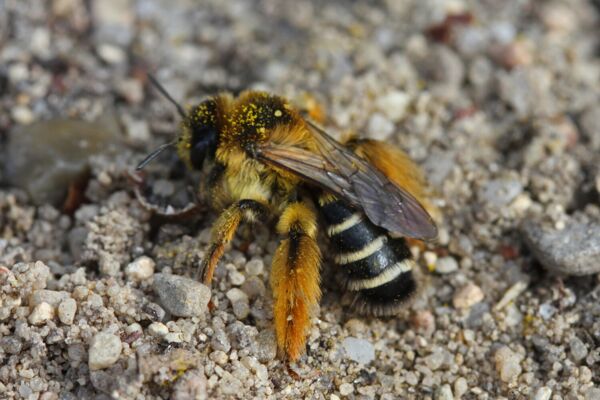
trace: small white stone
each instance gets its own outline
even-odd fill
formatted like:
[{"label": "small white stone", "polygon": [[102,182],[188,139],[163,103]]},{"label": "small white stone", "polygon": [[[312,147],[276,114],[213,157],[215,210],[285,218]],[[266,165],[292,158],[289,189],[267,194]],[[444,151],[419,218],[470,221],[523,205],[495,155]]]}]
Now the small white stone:
[{"label": "small white stone", "polygon": [[218,350],[216,350],[211,353],[210,352],[209,358],[216,363],[220,365],[224,365],[227,364],[228,360],[228,355],[224,351]]},{"label": "small white stone", "polygon": [[15,84],[21,82],[25,81],[29,79],[29,69],[25,63],[16,63],[8,67],[8,77],[11,83]]},{"label": "small white stone", "polygon": [[149,325],[147,329],[149,334],[155,337],[162,338],[166,336],[169,332],[169,331],[168,327],[164,324],[159,322],[154,322]]},{"label": "small white stone", "polygon": [[47,28],[37,27],[33,32],[29,41],[29,45],[32,52],[38,56],[42,57],[46,57],[49,53],[51,41],[49,32]]},{"label": "small white stone", "polygon": [[29,322],[34,325],[43,325],[46,321],[51,320],[54,316],[54,309],[49,303],[43,302],[35,306],[33,310],[29,316]]},{"label": "small white stone", "polygon": [[369,341],[352,337],[347,337],[349,338],[344,339],[342,343],[346,356],[350,359],[358,363],[367,364],[374,360],[375,356],[375,351],[373,345]]},{"label": "small white stone", "polygon": [[501,380],[505,382],[509,382],[514,380],[518,378],[522,371],[520,364],[521,358],[517,353],[513,352],[508,346],[503,346],[495,352],[494,357],[496,368]]},{"label": "small white stone", "polygon": [[229,280],[232,284],[233,285],[238,286],[242,285],[245,281],[245,277],[243,274],[236,270],[231,270],[228,275],[229,279]]},{"label": "small white stone", "polygon": [[246,272],[250,275],[260,275],[263,273],[264,267],[264,261],[261,259],[252,259],[246,263],[245,268]]},{"label": "small white stone", "polygon": [[128,334],[131,334],[137,332],[142,332],[143,330],[143,329],[139,323],[132,323],[125,328],[125,332]]},{"label": "small white stone", "polygon": [[126,266],[125,270],[125,274],[132,280],[136,281],[140,281],[148,279],[152,277],[154,273],[155,264],[154,260],[149,257],[145,256],[141,256]]},{"label": "small white stone", "polygon": [[505,293],[500,301],[494,306],[494,310],[500,310],[505,307],[510,303],[517,299],[520,294],[524,292],[528,285],[528,282],[524,281],[519,281],[511,286]]},{"label": "small white stone", "polygon": [[104,43],[97,46],[97,52],[102,60],[109,64],[120,64],[125,61],[126,55],[124,51],[120,47],[113,45]]},{"label": "small white stone", "polygon": [[135,142],[143,142],[148,141],[151,137],[150,130],[147,121],[140,119],[135,119],[129,116],[125,115],[122,119],[125,129],[128,138]]},{"label": "small white stone", "polygon": [[34,120],[34,115],[30,108],[26,106],[17,105],[17,106],[12,107],[11,111],[11,115],[14,121],[19,124],[26,125],[31,124]]},{"label": "small white stone", "polygon": [[64,291],[56,291],[43,289],[33,291],[29,299],[29,306],[35,306],[43,302],[47,303],[54,307],[56,307],[65,299],[70,297],[69,293]]},{"label": "small white stone", "polygon": [[533,399],[534,400],[548,400],[550,399],[552,394],[552,390],[545,386],[544,387],[540,387],[535,393]]},{"label": "small white stone", "polygon": [[89,352],[88,365],[90,370],[97,370],[106,368],[114,364],[118,359],[121,353],[122,345],[120,338],[112,333],[101,332],[96,334],[92,340]]},{"label": "small white stone", "polygon": [[480,287],[472,283],[468,283],[467,285],[458,290],[455,294],[453,298],[453,304],[455,308],[459,308],[464,309],[469,308],[484,299],[484,294]]},{"label": "small white stone", "polygon": [[62,323],[66,325],[70,325],[73,323],[77,309],[77,301],[71,298],[67,298],[61,302],[58,306],[58,315],[59,319]]},{"label": "small white stone", "polygon": [[453,384],[454,389],[454,393],[457,398],[459,398],[468,391],[468,385],[467,380],[463,377],[458,377],[454,382],[454,386]]},{"label": "small white stone", "polygon": [[348,396],[354,392],[354,387],[352,384],[348,383],[342,383],[339,388],[340,394],[343,396]]},{"label": "small white stone", "polygon": [[226,297],[230,300],[231,304],[239,301],[244,301],[248,302],[248,296],[241,290],[237,288],[232,288],[226,293]]},{"label": "small white stone", "polygon": [[436,263],[435,271],[440,274],[448,274],[454,272],[458,270],[458,264],[456,260],[452,257],[448,256],[447,257],[443,257],[438,259]]},{"label": "small white stone", "polygon": [[182,332],[170,332],[165,335],[164,334],[163,340],[169,343],[179,343],[183,342]]},{"label": "small white stone", "polygon": [[394,124],[381,113],[376,113],[371,116],[368,123],[367,131],[369,138],[379,140],[385,140],[394,132],[395,128]]},{"label": "small white stone", "polygon": [[247,317],[250,311],[249,306],[249,301],[248,297],[245,292],[237,288],[231,288],[226,294],[227,297],[231,302],[234,314],[238,319],[243,319]]},{"label": "small white stone", "polygon": [[391,122],[398,122],[404,118],[410,102],[410,96],[402,91],[393,91],[377,98],[376,102],[376,106]]},{"label": "small white stone", "polygon": [[446,384],[438,388],[439,389],[435,392],[434,399],[437,400],[453,400],[454,398],[450,385]]}]

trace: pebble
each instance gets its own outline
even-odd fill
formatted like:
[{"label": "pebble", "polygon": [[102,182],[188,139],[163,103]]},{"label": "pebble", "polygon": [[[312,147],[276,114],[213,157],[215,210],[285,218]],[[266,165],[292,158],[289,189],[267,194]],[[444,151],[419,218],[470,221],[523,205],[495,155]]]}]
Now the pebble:
[{"label": "pebble", "polygon": [[427,337],[431,336],[436,329],[435,318],[431,312],[427,310],[420,310],[415,313],[411,319],[411,326],[417,333],[422,334]]},{"label": "pebble", "polygon": [[[101,154],[114,154],[121,149],[119,134],[108,122],[102,124],[66,119],[56,119],[33,123],[27,126],[17,127],[10,132],[4,168],[5,177],[12,184],[27,191],[35,205],[50,204],[60,205],[66,194],[68,186],[83,174],[89,167],[90,157]],[[61,160],[60,164],[55,160]]]},{"label": "pebble", "polygon": [[76,314],[77,308],[77,301],[71,298],[67,298],[61,302],[58,306],[58,317],[61,322],[66,325],[71,325],[73,322]]},{"label": "pebble", "polygon": [[183,341],[183,336],[181,332],[170,332],[165,335],[164,334],[163,340],[168,343],[182,343]]},{"label": "pebble", "polygon": [[29,306],[35,306],[40,304],[43,302],[47,303],[54,307],[56,307],[64,300],[70,297],[69,293],[64,291],[56,291],[44,289],[39,290],[35,290],[30,297],[29,302]]},{"label": "pebble", "polygon": [[194,280],[188,278],[175,275],[161,274],[154,275],[154,290],[158,295],[163,306],[174,316],[185,317],[201,316],[207,312],[207,308],[211,295],[210,288]]},{"label": "pebble", "polygon": [[469,390],[467,381],[464,377],[460,377],[455,380],[453,385],[454,391],[454,395],[458,398],[459,398]]},{"label": "pebble", "polygon": [[480,287],[473,283],[469,283],[463,287],[456,292],[453,297],[453,307],[458,308],[464,309],[469,308],[475,304],[481,302],[484,298],[484,294]]},{"label": "pebble", "polygon": [[262,331],[257,335],[256,339],[252,344],[252,350],[254,354],[260,362],[265,363],[275,359],[277,351],[277,346],[275,334],[273,330],[268,329]]},{"label": "pebble", "polygon": [[129,139],[134,142],[141,143],[145,143],[151,139],[150,129],[146,120],[137,119],[127,116],[123,116],[122,119],[126,134]]},{"label": "pebble", "polygon": [[43,302],[34,307],[28,319],[31,324],[36,325],[43,325],[46,321],[51,320],[54,316],[54,308],[49,303]]},{"label": "pebble", "polygon": [[436,400],[453,400],[454,398],[454,394],[453,396],[452,390],[449,384],[445,384],[441,386],[435,391],[434,398]]},{"label": "pebble", "polygon": [[600,150],[600,105],[595,104],[585,110],[582,114],[579,121],[581,128],[582,133],[586,138],[590,144],[592,149],[596,150],[596,151]]},{"label": "pebble", "polygon": [[519,180],[512,178],[502,178],[500,179],[495,179],[487,182],[479,192],[479,199],[485,203],[497,207],[507,207],[516,197],[522,193],[523,187]]},{"label": "pebble", "polygon": [[438,259],[435,265],[435,271],[440,274],[448,274],[457,271],[459,267],[457,262],[455,258],[447,256],[449,257],[443,257]]},{"label": "pebble", "polygon": [[549,303],[544,303],[539,306],[539,315],[545,320],[547,320],[551,318],[558,310],[556,307]]},{"label": "pebble", "polygon": [[342,342],[342,346],[344,350],[346,357],[358,363],[363,364],[367,364],[374,360],[375,356],[375,350],[372,344],[368,341],[363,339],[359,339],[354,337],[347,337]]},{"label": "pebble", "polygon": [[596,400],[600,399],[600,388],[590,387],[585,393],[585,400]]},{"label": "pebble", "polygon": [[19,354],[23,346],[22,341],[18,338],[13,336],[7,336],[0,338],[0,347],[5,353],[12,354]]},{"label": "pebble", "polygon": [[368,137],[372,139],[379,140],[385,140],[393,133],[395,129],[395,125],[382,114],[380,113],[374,113],[370,118],[368,122],[367,131]]},{"label": "pebble", "polygon": [[519,281],[510,287],[505,293],[500,301],[494,306],[494,310],[500,310],[507,306],[510,303],[517,299],[526,289],[529,284],[525,281]]},{"label": "pebble", "polygon": [[352,384],[348,383],[342,383],[339,388],[340,394],[343,396],[347,396],[351,395],[354,391],[354,387]]},{"label": "pebble", "polygon": [[207,380],[205,375],[201,368],[199,369],[194,369],[186,371],[184,375],[181,378],[177,380],[173,387],[173,391],[170,398],[172,400],[202,399],[203,400],[209,398],[207,391]]},{"label": "pebble", "polygon": [[148,279],[152,277],[154,273],[155,264],[154,260],[147,256],[143,256],[136,259],[132,262],[127,265],[125,269],[125,273],[131,280],[138,281],[142,281]]},{"label": "pebble", "polygon": [[250,276],[244,283],[241,288],[247,295],[250,299],[260,298],[264,297],[266,292],[266,288],[264,282],[257,276]]},{"label": "pebble", "polygon": [[576,362],[579,362],[587,357],[588,353],[588,349],[586,345],[576,335],[570,340],[569,345],[571,354]]},{"label": "pebble", "polygon": [[239,395],[243,389],[243,385],[241,381],[230,373],[224,370],[222,377],[220,381],[220,388],[222,393],[226,395]]},{"label": "pebble", "polygon": [[234,314],[238,319],[243,319],[247,317],[250,311],[249,304],[249,300],[247,294],[243,291],[237,288],[232,288],[226,293],[226,297],[230,300]]},{"label": "pebble", "polygon": [[211,346],[213,350],[218,350],[222,351],[226,353],[231,349],[231,344],[227,335],[224,330],[220,329],[216,329],[211,339]]},{"label": "pebble", "polygon": [[236,270],[230,270],[228,274],[228,278],[232,285],[237,286],[241,286],[245,281],[245,277],[243,274]]},{"label": "pebble", "polygon": [[432,353],[424,358],[423,360],[425,364],[430,370],[434,371],[439,369],[448,362],[449,354],[445,350],[436,347]]},{"label": "pebble", "polygon": [[505,382],[510,382],[518,378],[522,371],[520,364],[521,358],[518,354],[514,352],[507,346],[502,346],[495,352],[494,357],[496,368],[501,380]]},{"label": "pebble", "polygon": [[541,387],[536,391],[534,395],[533,400],[550,400],[552,394],[552,390],[548,387],[544,386],[542,387]]},{"label": "pebble", "polygon": [[96,50],[100,58],[107,63],[115,65],[118,64],[122,64],[126,59],[126,54],[123,49],[117,46],[111,44],[103,43],[97,46]]},{"label": "pebble", "polygon": [[264,270],[264,261],[261,259],[253,259],[249,261],[248,261],[245,266],[245,271],[246,271],[248,275],[262,275]]},{"label": "pebble", "polygon": [[21,125],[29,125],[34,121],[35,117],[33,113],[29,107],[25,106],[14,106],[11,110],[11,115],[14,121]]},{"label": "pebble", "polygon": [[97,370],[109,367],[115,363],[119,358],[122,348],[122,344],[120,338],[112,333],[101,332],[96,334],[93,338],[89,349],[88,364],[90,370]]},{"label": "pebble", "polygon": [[149,325],[147,329],[149,334],[155,337],[162,338],[166,336],[169,332],[169,328],[164,324],[160,322],[154,322]]},{"label": "pebble", "polygon": [[395,123],[401,121],[405,117],[410,101],[410,96],[406,92],[400,91],[393,91],[376,98],[376,106],[390,121]]},{"label": "pebble", "polygon": [[552,272],[561,274],[583,276],[600,272],[600,264],[598,260],[600,256],[600,223],[585,223],[573,221],[568,222],[562,230],[544,228],[534,221],[529,221],[524,224],[523,230],[525,242],[542,265]]}]

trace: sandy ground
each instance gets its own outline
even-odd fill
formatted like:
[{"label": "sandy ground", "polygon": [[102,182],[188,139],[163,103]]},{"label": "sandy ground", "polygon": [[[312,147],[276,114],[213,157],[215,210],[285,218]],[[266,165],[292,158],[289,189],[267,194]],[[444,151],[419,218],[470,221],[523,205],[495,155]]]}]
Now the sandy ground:
[{"label": "sandy ground", "polygon": [[[0,1],[0,398],[5,399],[202,398],[419,399],[600,399],[600,200],[600,4],[595,0],[535,1],[417,1],[333,2],[104,0]],[[171,105],[146,83],[145,72],[152,71],[173,96],[187,106],[215,92],[260,88],[289,97],[296,105],[324,111],[324,125],[337,137],[352,133],[398,144],[423,167],[443,215],[438,242],[413,246],[423,285],[418,298],[395,318],[379,320],[353,314],[328,259],[323,267],[323,297],[310,330],[306,355],[293,367],[302,379],[293,379],[276,356],[268,279],[270,262],[278,239],[270,224],[242,228],[219,266],[212,292],[215,310],[207,311],[208,290],[191,279],[204,253],[216,213],[208,211],[182,223],[159,220],[138,203],[127,175],[149,150],[174,138],[179,118]],[[154,178],[150,199],[160,204],[187,204],[194,177],[180,171],[167,155],[147,169]]]}]

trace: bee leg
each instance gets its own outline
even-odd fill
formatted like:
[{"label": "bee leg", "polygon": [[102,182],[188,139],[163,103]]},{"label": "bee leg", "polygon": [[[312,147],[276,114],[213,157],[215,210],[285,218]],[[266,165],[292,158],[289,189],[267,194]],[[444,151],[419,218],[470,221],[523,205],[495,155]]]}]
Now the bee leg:
[{"label": "bee leg", "polygon": [[231,241],[241,221],[244,220],[253,221],[265,212],[266,208],[265,204],[255,200],[244,199],[236,202],[223,211],[213,226],[212,231],[210,247],[202,262],[199,273],[204,284],[210,285],[213,277],[214,271],[218,262],[222,256],[224,252],[225,245]]},{"label": "bee leg", "polygon": [[271,276],[271,283],[274,299],[274,322],[279,351],[288,363],[297,360],[304,351],[307,331],[310,325],[310,314],[313,308],[317,305],[321,295],[320,288],[320,252],[315,239],[317,229],[315,212],[306,203],[295,202],[288,205],[280,217],[277,227],[279,233],[286,236],[281,242],[273,258]]}]

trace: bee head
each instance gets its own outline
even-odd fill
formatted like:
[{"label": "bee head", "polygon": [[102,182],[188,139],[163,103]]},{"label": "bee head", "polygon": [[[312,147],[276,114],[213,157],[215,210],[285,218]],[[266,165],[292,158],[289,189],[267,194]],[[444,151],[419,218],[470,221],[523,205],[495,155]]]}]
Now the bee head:
[{"label": "bee head", "polygon": [[213,159],[215,155],[217,144],[219,128],[219,104],[216,99],[212,98],[204,101],[191,109],[184,119],[182,125],[182,133],[178,140],[178,152],[181,158],[191,167],[195,169],[202,169],[203,164],[205,159]]}]

